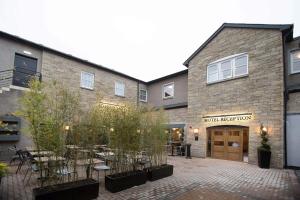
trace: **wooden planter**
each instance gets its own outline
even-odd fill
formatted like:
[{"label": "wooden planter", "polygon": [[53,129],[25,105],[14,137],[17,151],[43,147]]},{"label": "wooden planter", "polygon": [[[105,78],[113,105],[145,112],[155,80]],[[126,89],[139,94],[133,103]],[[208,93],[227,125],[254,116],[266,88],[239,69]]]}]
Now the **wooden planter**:
[{"label": "wooden planter", "polygon": [[38,200],[89,200],[97,198],[99,193],[99,182],[93,179],[86,179],[82,180],[71,182],[49,186],[44,187],[36,188],[33,189],[33,199]]},{"label": "wooden planter", "polygon": [[271,152],[270,151],[266,151],[264,150],[258,149],[258,166],[261,168],[266,168],[266,169],[270,168],[270,167]]},{"label": "wooden planter", "polygon": [[164,178],[170,176],[174,175],[173,174],[173,165],[170,165],[167,164],[163,165],[156,167],[146,169],[147,172],[147,176],[148,180],[153,181]]},{"label": "wooden planter", "polygon": [[140,185],[144,184],[147,180],[146,172],[139,170],[135,171],[110,175],[105,176],[105,188],[109,191],[113,193],[121,191],[127,189],[131,187]]}]

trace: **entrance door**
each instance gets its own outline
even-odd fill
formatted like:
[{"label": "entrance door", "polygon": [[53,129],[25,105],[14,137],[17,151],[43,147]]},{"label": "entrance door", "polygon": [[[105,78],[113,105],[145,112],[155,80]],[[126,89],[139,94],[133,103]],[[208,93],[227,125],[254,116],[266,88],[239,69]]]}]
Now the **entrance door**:
[{"label": "entrance door", "polygon": [[243,129],[241,128],[233,128],[227,127],[225,128],[213,128],[211,131],[212,136],[211,139],[212,139],[211,146],[212,157],[214,158],[230,160],[239,161],[243,161]]},{"label": "entrance door", "polygon": [[287,165],[293,167],[300,167],[300,156],[299,152],[300,140],[300,114],[297,114],[293,115],[288,115],[287,118]]},{"label": "entrance door", "polygon": [[28,87],[28,84],[31,78],[36,75],[37,71],[37,59],[17,54],[15,56],[15,63],[14,61],[15,69],[13,75],[13,85],[24,87]]}]

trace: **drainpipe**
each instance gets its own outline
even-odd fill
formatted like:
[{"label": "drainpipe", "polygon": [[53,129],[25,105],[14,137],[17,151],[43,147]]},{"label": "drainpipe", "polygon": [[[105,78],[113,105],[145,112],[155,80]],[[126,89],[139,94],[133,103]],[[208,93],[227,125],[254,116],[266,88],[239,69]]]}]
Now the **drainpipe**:
[{"label": "drainpipe", "polygon": [[285,70],[288,70],[286,64],[286,39],[287,35],[286,32],[282,32],[282,39],[283,51],[282,53],[283,57],[283,61],[284,77],[283,76],[284,82],[284,112],[283,116],[284,124],[284,144],[284,168],[287,168],[287,132],[286,128],[287,126],[286,118],[287,114],[287,106],[288,96],[287,83],[286,79],[287,71]]}]

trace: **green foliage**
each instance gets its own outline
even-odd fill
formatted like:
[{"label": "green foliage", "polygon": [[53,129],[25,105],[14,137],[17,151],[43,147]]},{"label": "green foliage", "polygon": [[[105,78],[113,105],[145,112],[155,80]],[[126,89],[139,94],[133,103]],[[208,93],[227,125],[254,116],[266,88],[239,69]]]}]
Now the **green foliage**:
[{"label": "green foliage", "polygon": [[0,163],[0,177],[1,177],[5,176],[8,172],[8,168],[7,164],[3,163]]},{"label": "green foliage", "polygon": [[263,129],[263,125],[261,125],[260,132],[261,142],[261,146],[259,148],[260,150],[267,151],[271,151],[271,147],[268,142],[269,140],[267,131],[264,131]]}]

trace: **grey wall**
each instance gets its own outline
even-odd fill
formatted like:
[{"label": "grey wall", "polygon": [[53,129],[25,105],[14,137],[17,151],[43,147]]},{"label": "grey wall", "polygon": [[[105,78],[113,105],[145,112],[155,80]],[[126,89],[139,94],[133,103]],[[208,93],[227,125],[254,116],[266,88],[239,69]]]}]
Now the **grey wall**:
[{"label": "grey wall", "polygon": [[[37,71],[40,72],[41,71],[41,67],[42,51],[36,48],[31,47],[27,45],[21,44],[23,43],[18,43],[8,39],[0,37],[0,71],[6,70],[15,68],[14,67],[15,52],[16,53],[17,53],[38,59],[37,67]],[[2,72],[1,76],[5,76],[3,78],[11,77],[12,76],[12,72],[11,71],[4,74]],[[31,55],[24,54],[24,50],[28,51],[32,53]],[[10,85],[12,80],[11,78],[9,81]]]},{"label": "grey wall", "polygon": [[285,54],[286,68],[287,84],[287,88],[297,85],[300,86],[300,73],[292,74],[290,74],[291,67],[290,58],[290,52],[294,50],[300,50],[300,36],[297,40],[293,40],[293,41],[286,44],[286,50]]},{"label": "grey wall", "polygon": [[[153,84],[148,85],[148,103],[153,106],[160,106],[176,104],[180,103],[187,102],[187,94],[188,86],[187,88],[188,83],[187,74],[183,74],[175,77],[172,77],[168,79],[152,83]],[[165,84],[172,83],[170,82],[174,82],[174,98],[168,99],[163,99],[162,94],[163,85]]]}]

